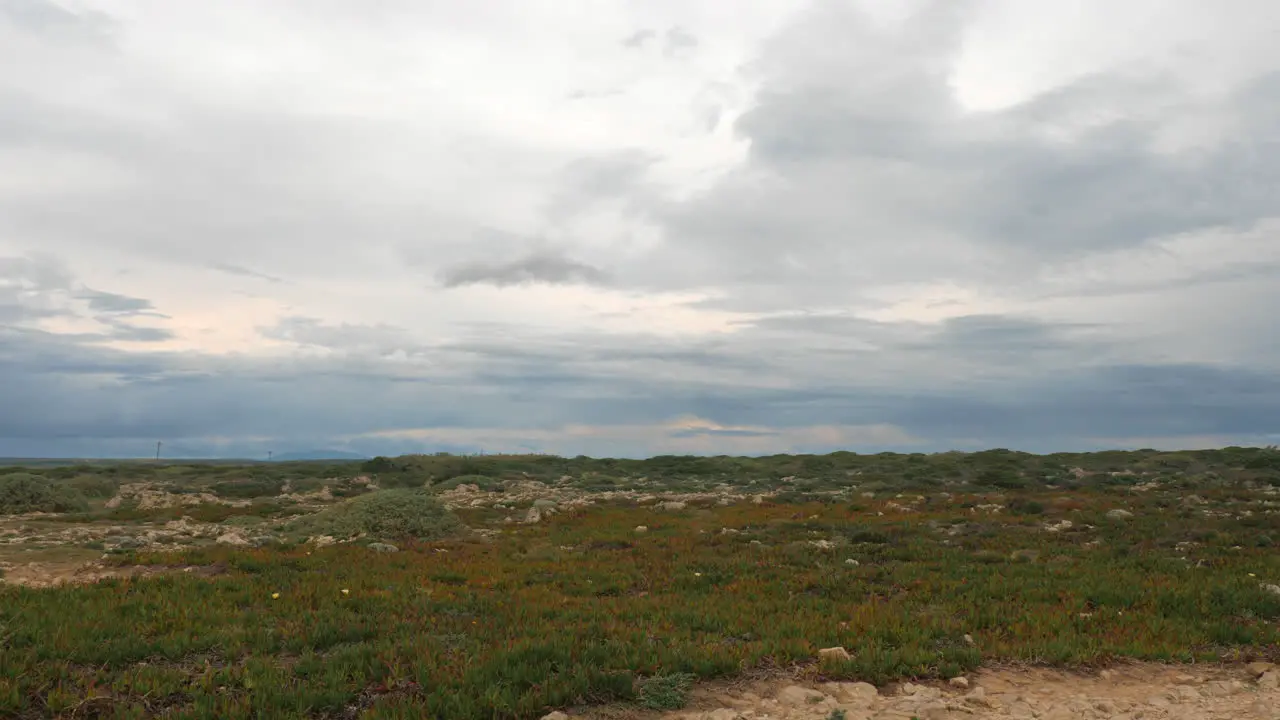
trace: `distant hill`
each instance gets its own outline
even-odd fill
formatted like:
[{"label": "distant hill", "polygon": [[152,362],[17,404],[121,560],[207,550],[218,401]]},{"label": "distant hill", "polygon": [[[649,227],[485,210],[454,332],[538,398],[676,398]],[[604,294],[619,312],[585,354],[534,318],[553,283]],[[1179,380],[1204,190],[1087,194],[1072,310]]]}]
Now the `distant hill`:
[{"label": "distant hill", "polygon": [[334,460],[368,460],[369,456],[345,451],[320,449],[322,450],[307,450],[281,453],[273,455],[273,460],[278,462],[293,461]]}]

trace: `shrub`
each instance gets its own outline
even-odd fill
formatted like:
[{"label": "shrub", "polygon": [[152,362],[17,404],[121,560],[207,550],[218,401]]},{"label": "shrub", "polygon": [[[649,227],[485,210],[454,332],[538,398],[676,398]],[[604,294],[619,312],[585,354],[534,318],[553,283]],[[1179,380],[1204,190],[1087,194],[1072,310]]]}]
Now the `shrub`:
[{"label": "shrub", "polygon": [[1008,507],[1012,513],[1026,515],[1040,515],[1045,513],[1046,509],[1044,505],[1037,501],[1020,498],[1015,498],[1008,503]]},{"label": "shrub", "polygon": [[640,683],[638,698],[641,705],[652,710],[676,710],[685,706],[692,683],[695,678],[692,674],[681,673],[655,676],[644,680]]},{"label": "shrub", "polygon": [[437,491],[444,491],[453,489],[465,484],[472,484],[477,486],[484,492],[499,492],[503,490],[503,482],[499,479],[482,475],[461,475],[433,484],[431,488]]},{"label": "shrub", "polygon": [[44,477],[28,473],[11,473],[0,477],[0,513],[13,514],[32,512],[72,512],[88,510],[88,505],[84,498],[64,486],[58,486],[51,483]]},{"label": "shrub", "polygon": [[96,474],[81,474],[66,480],[66,486],[75,493],[87,498],[95,498],[104,499],[112,497],[118,489],[119,484],[116,480]]},{"label": "shrub", "polygon": [[311,535],[328,535],[340,538],[348,538],[363,533],[371,537],[392,540],[411,538],[430,540],[455,534],[463,529],[462,521],[423,490],[396,489],[375,492],[355,497],[313,515],[300,518],[287,526],[287,532]]},{"label": "shrub", "polygon": [[215,483],[210,486],[210,492],[221,497],[245,499],[278,495],[283,488],[284,481],[278,478],[263,478],[261,479],[242,479]]}]

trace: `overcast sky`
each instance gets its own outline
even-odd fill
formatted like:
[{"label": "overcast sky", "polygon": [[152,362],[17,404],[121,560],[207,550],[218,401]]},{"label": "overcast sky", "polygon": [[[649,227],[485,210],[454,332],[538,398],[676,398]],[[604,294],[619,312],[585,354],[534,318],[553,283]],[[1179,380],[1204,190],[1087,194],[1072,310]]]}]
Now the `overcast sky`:
[{"label": "overcast sky", "polygon": [[1031,451],[1280,443],[1280,4],[1272,0],[1084,0],[1049,4],[1010,0],[880,2],[849,0],[377,0],[0,0],[0,456],[141,456],[163,441],[171,454],[253,456],[318,447],[377,453],[485,450],[624,455],[1018,448]]}]

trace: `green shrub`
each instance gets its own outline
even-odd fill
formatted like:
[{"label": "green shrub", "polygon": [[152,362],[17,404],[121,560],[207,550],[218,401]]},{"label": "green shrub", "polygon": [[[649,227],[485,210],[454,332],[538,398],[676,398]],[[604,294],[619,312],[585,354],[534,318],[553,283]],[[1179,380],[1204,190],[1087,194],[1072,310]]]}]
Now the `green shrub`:
[{"label": "green shrub", "polygon": [[221,497],[245,499],[278,495],[284,487],[284,481],[278,478],[267,478],[257,479],[248,478],[214,483],[209,487],[212,493]]},{"label": "green shrub", "polygon": [[1044,505],[1037,501],[1020,498],[1016,498],[1007,503],[1011,512],[1023,515],[1040,515],[1045,513],[1046,509]]},{"label": "green shrub", "polygon": [[638,697],[641,705],[652,710],[676,710],[685,706],[695,676],[687,673],[674,673],[647,678],[641,682]]},{"label": "green shrub", "polygon": [[80,474],[65,481],[65,486],[75,493],[87,498],[105,499],[114,496],[120,485],[116,480],[96,474]]},{"label": "green shrub", "polygon": [[461,520],[423,490],[397,489],[379,491],[355,497],[312,515],[296,519],[285,528],[287,532],[310,535],[328,535],[339,538],[348,538],[363,533],[371,537],[392,540],[411,538],[422,540],[436,539],[460,532],[463,528]]},{"label": "green shrub", "polygon": [[499,492],[503,490],[503,480],[483,475],[460,475],[434,484],[430,487],[436,491],[445,491],[453,489],[465,484],[472,484],[477,486],[484,492]]},{"label": "green shrub", "polygon": [[42,476],[28,473],[11,473],[0,477],[0,514],[14,514],[32,512],[74,512],[88,510],[88,504],[84,498],[67,487],[53,484]]}]

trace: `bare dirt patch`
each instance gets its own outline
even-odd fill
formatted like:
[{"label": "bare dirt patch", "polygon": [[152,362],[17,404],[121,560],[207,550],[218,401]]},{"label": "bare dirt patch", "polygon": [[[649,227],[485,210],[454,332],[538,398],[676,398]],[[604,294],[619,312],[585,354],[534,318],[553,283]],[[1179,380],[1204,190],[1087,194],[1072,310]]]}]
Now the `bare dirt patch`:
[{"label": "bare dirt patch", "polygon": [[181,565],[109,566],[98,560],[85,562],[71,558],[27,562],[18,564],[0,560],[0,568],[5,569],[0,584],[6,584],[37,588],[53,587],[65,584],[87,584],[114,577],[137,577],[168,573],[188,573],[203,577],[213,577],[227,573],[226,565],[191,566]]},{"label": "bare dirt patch", "polygon": [[940,720],[1174,720],[1280,720],[1280,670],[1267,662],[1244,666],[1200,666],[1128,663],[1095,673],[1023,667],[987,668],[951,682],[903,683],[879,689],[865,683],[816,683],[797,680],[795,674],[697,686],[686,709],[673,712],[648,712],[622,706],[572,709],[566,717],[596,720]]}]

